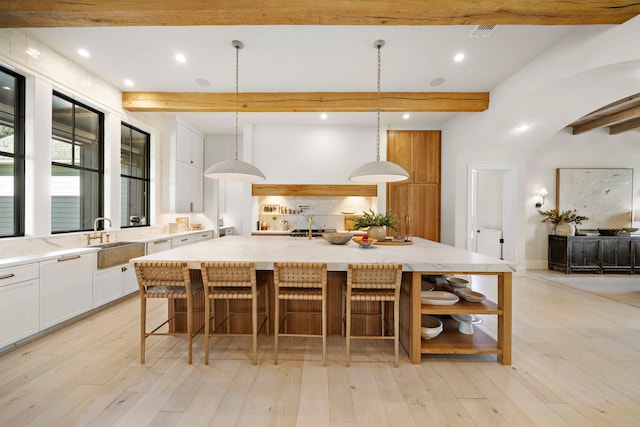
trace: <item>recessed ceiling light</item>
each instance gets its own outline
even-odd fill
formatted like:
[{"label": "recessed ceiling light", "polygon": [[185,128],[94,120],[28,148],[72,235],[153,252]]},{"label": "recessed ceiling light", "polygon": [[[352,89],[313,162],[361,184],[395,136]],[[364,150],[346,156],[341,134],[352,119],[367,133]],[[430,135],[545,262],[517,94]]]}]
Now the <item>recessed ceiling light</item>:
[{"label": "recessed ceiling light", "polygon": [[133,81],[132,81],[129,79],[125,79],[124,82],[125,85],[129,87],[133,86],[134,85]]},{"label": "recessed ceiling light", "polygon": [[38,49],[31,47],[30,47],[26,49],[26,53],[30,56],[34,58],[38,58],[41,54],[41,53]]},{"label": "recessed ceiling light", "polygon": [[529,129],[531,127],[529,123],[520,123],[516,128],[517,131],[525,131]]},{"label": "recessed ceiling light", "polygon": [[326,120],[328,117],[327,113],[321,113],[320,117],[322,120]]},{"label": "recessed ceiling light", "polygon": [[438,77],[440,78],[436,78],[431,81],[430,84],[432,87],[439,86],[445,83],[446,81],[447,80],[443,77]]},{"label": "recessed ceiling light", "polygon": [[76,52],[81,56],[87,58],[91,57],[90,56],[90,53],[85,49],[81,48]]},{"label": "recessed ceiling light", "polygon": [[465,57],[464,53],[460,53],[462,52],[458,53],[454,56],[454,60],[455,62],[459,62],[463,61]]},{"label": "recessed ceiling light", "polygon": [[175,55],[175,57],[176,61],[180,63],[185,63],[186,61],[186,57],[182,54],[179,53]]},{"label": "recessed ceiling light", "polygon": [[408,120],[410,118],[410,114],[408,113],[404,113],[402,117],[404,120]]}]

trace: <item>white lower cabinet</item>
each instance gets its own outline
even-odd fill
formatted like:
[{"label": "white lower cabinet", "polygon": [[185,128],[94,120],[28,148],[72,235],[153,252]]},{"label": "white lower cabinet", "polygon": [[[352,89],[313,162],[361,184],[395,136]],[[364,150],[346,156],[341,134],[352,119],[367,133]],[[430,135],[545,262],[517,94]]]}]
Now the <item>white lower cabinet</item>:
[{"label": "white lower cabinet", "polygon": [[92,292],[93,272],[96,265],[96,256],[93,252],[89,254],[62,256],[54,260],[40,262],[40,329],[42,330],[90,310],[93,305]]},{"label": "white lower cabinet", "polygon": [[137,279],[133,265],[129,264],[125,264],[127,265],[122,266],[123,292],[124,295],[128,295],[139,290]]},{"label": "white lower cabinet", "polygon": [[106,269],[97,270],[94,272],[93,289],[93,307],[95,308],[115,300],[138,290],[137,280],[136,280],[134,268],[131,264],[127,263],[122,265],[113,267]]},{"label": "white lower cabinet", "polygon": [[39,267],[38,263],[0,269],[0,348],[10,345],[39,331]]}]

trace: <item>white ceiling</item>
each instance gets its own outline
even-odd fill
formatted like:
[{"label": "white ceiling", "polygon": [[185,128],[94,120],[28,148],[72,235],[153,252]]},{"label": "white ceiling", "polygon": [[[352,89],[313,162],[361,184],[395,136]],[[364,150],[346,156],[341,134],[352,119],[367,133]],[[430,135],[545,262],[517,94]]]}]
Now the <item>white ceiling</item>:
[{"label": "white ceiling", "polygon": [[[470,37],[476,26],[252,26],[41,28],[26,29],[28,34],[123,91],[212,92],[235,92],[235,51],[230,42],[235,39],[240,40],[246,45],[239,53],[239,91],[244,92],[342,92],[351,91],[376,92],[376,54],[373,42],[380,38],[387,43],[382,49],[381,91],[434,92],[489,91],[566,35],[575,27],[567,26],[498,26],[488,38]],[[326,121],[320,121],[318,113],[241,113],[241,125],[252,123],[292,124],[375,125],[376,113],[332,113]],[[234,133],[234,113],[180,113],[179,115],[206,133]],[[425,128],[439,126],[451,117],[453,113],[416,113],[407,121],[398,113],[382,113],[383,124],[393,128]],[[79,48],[89,50],[91,58],[82,58],[76,53]],[[453,56],[462,51],[466,57],[462,63],[453,62]],[[188,61],[180,65],[173,57],[178,53],[185,55]],[[434,86],[432,81],[445,78],[445,84]],[[131,79],[135,85],[127,88],[123,79]]]}]

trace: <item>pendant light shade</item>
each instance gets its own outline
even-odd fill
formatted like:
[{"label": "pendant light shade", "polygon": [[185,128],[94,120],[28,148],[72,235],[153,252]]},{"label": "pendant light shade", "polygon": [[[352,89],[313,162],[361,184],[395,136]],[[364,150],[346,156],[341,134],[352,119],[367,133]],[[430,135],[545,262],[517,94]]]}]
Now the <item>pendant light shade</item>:
[{"label": "pendant light shade", "polygon": [[384,40],[378,40],[374,42],[374,46],[377,50],[377,133],[376,156],[376,161],[369,162],[362,165],[352,172],[348,179],[357,182],[394,182],[406,180],[409,176],[408,172],[400,166],[394,163],[380,160],[380,91],[381,69],[381,49],[385,44]]},{"label": "pendant light shade", "polygon": [[409,176],[405,169],[394,163],[386,161],[377,160],[363,164],[352,172],[349,178],[351,181],[360,182],[394,182],[406,180]]},{"label": "pendant light shade", "polygon": [[239,50],[243,48],[243,42],[235,40],[231,44],[236,50],[236,101],[235,124],[235,160],[223,160],[211,166],[205,171],[204,176],[208,178],[231,181],[239,181],[258,182],[266,179],[264,174],[257,168],[250,163],[238,160],[238,116],[239,112],[238,101],[238,78]]},{"label": "pendant light shade", "polygon": [[213,165],[205,171],[205,176],[210,178],[222,180],[258,182],[265,180],[264,174],[257,168],[250,163],[238,160],[224,160]]}]

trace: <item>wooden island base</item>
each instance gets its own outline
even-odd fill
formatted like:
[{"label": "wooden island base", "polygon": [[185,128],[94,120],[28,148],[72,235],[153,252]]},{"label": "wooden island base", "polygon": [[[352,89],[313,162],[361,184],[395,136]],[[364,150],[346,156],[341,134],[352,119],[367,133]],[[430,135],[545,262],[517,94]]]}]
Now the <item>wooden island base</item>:
[{"label": "wooden island base", "polygon": [[[404,272],[402,281],[400,315],[400,340],[412,364],[421,364],[423,354],[496,354],[499,362],[506,365],[511,365],[511,311],[512,273],[508,272],[479,273],[475,272]],[[420,298],[422,274],[467,274],[471,275],[486,274],[497,276],[497,288],[498,301],[494,302],[486,300],[480,303],[470,303],[462,300],[453,305],[423,305]],[[421,340],[421,323],[420,319],[422,314],[436,315],[465,314],[497,315],[497,340],[477,328],[473,335],[465,335],[457,332],[457,322],[453,320],[445,320],[445,331],[434,339],[427,341]],[[346,279],[346,271],[329,271],[328,276],[327,308],[328,314],[328,334],[333,335],[343,335],[344,290]],[[318,319],[308,313],[319,312],[319,303],[312,301],[290,301],[290,308],[300,313],[290,315],[287,326],[291,332],[316,334],[320,333]],[[231,316],[231,331],[238,333],[250,333],[250,306],[249,301],[231,301],[230,311],[248,314]],[[380,335],[381,324],[378,316],[358,316],[353,319],[352,332],[359,335]],[[182,332],[186,326],[186,303],[182,300],[176,300],[174,305],[169,304],[169,315],[177,315],[169,328]],[[273,270],[261,270],[257,272],[259,282],[267,283],[269,290],[269,312],[274,314]],[[194,303],[194,325],[198,330],[204,326],[204,300],[199,300]],[[362,313],[375,314],[379,312],[379,304],[370,302],[360,302],[356,308]],[[226,308],[224,302],[218,301],[216,308],[221,318],[226,317]],[[387,324],[393,324],[391,305],[385,312]],[[192,269],[191,273],[193,278],[200,276],[200,270]],[[274,330],[274,319],[270,318],[270,331]]]}]

